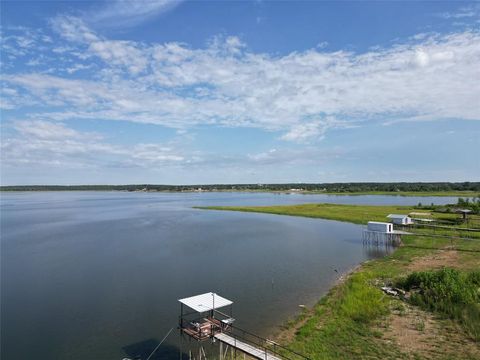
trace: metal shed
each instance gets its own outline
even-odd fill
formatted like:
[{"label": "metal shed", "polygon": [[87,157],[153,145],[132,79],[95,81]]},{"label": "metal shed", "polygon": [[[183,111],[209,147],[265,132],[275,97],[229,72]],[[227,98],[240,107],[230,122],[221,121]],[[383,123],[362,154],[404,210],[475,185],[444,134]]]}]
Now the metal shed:
[{"label": "metal shed", "polygon": [[412,219],[407,215],[399,214],[390,214],[386,217],[389,218],[390,218],[393,224],[404,225],[408,225],[413,223]]},{"label": "metal shed", "polygon": [[393,224],[384,222],[379,222],[369,221],[367,225],[367,230],[369,231],[385,233],[392,233],[393,231]]}]

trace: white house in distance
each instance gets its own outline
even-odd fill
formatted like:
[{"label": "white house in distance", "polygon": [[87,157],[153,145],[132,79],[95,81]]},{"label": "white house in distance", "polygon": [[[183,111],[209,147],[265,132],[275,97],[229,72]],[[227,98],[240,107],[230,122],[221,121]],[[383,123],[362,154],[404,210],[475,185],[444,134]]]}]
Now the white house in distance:
[{"label": "white house in distance", "polygon": [[393,233],[393,224],[391,223],[381,222],[369,221],[367,225],[367,230],[373,232],[389,233]]},{"label": "white house in distance", "polygon": [[390,214],[386,217],[389,218],[390,218],[392,223],[394,224],[403,225],[408,225],[413,223],[413,221],[408,215],[396,214]]}]

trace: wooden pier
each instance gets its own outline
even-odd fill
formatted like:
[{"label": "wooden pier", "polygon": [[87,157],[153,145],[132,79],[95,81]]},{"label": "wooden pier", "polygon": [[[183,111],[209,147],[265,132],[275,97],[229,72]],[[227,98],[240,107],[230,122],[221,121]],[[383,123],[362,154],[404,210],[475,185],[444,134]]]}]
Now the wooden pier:
[{"label": "wooden pier", "polygon": [[[182,334],[186,334],[190,338],[195,340],[200,346],[194,355],[192,351],[189,351],[189,357],[191,360],[195,359],[202,360],[207,358],[206,352],[201,342],[209,340],[213,343],[217,342],[219,345],[220,360],[228,358],[236,358],[237,354],[261,360],[309,360],[306,357],[282,346],[274,342],[233,326],[235,320],[232,316],[232,306],[233,302],[218,295],[212,292],[178,300],[181,304],[181,311],[179,319],[179,328]],[[230,309],[229,314],[219,311],[218,308],[229,307]],[[194,312],[184,312],[184,305]],[[230,351],[230,357],[227,356]]]},{"label": "wooden pier", "polygon": [[[261,349],[236,339],[235,337],[228,335],[224,333],[217,333],[214,337],[221,342],[231,347],[236,350],[238,350],[256,359],[265,360],[281,360],[283,359],[272,354],[265,349]],[[225,354],[229,349],[225,349],[225,353],[221,347],[220,352],[221,355],[220,360],[224,358],[223,354]]]}]

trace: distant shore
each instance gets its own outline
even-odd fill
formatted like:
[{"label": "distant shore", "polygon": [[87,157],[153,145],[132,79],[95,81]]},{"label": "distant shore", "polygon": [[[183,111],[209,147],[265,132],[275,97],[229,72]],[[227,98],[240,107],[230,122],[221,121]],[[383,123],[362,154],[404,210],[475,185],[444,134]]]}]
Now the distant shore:
[{"label": "distant shore", "polygon": [[384,196],[427,197],[472,197],[480,195],[480,190],[476,191],[332,191],[310,190],[286,190],[264,189],[235,189],[219,189],[213,188],[209,189],[197,188],[181,188],[169,189],[141,187],[137,188],[128,186],[102,186],[88,185],[86,186],[0,186],[0,192],[43,192],[50,191],[54,192],[73,191],[110,191],[129,192],[170,193],[192,193],[215,192],[228,193],[233,192],[256,193],[267,193],[297,195],[323,195],[346,196],[379,195]]}]

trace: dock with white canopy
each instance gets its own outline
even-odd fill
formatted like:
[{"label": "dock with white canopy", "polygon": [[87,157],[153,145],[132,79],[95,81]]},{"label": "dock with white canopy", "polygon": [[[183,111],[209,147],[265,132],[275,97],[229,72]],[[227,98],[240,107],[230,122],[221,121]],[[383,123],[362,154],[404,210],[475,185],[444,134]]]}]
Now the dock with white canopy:
[{"label": "dock with white canopy", "polygon": [[[250,358],[265,360],[299,359],[303,360],[307,358],[302,355],[294,352],[270,340],[265,339],[241,329],[233,326],[235,320],[232,316],[232,312],[233,302],[213,292],[209,292],[202,294],[180,299],[181,309],[179,319],[179,327],[182,333],[195,340],[200,346],[195,354],[189,351],[189,358],[202,360],[206,358],[206,352],[201,344],[204,341],[209,340],[213,343],[218,343],[220,355],[218,359],[227,359],[229,351],[232,358],[236,358],[236,354],[239,353]],[[290,354],[288,357],[282,354]],[[278,354],[281,349],[282,355]]]}]

